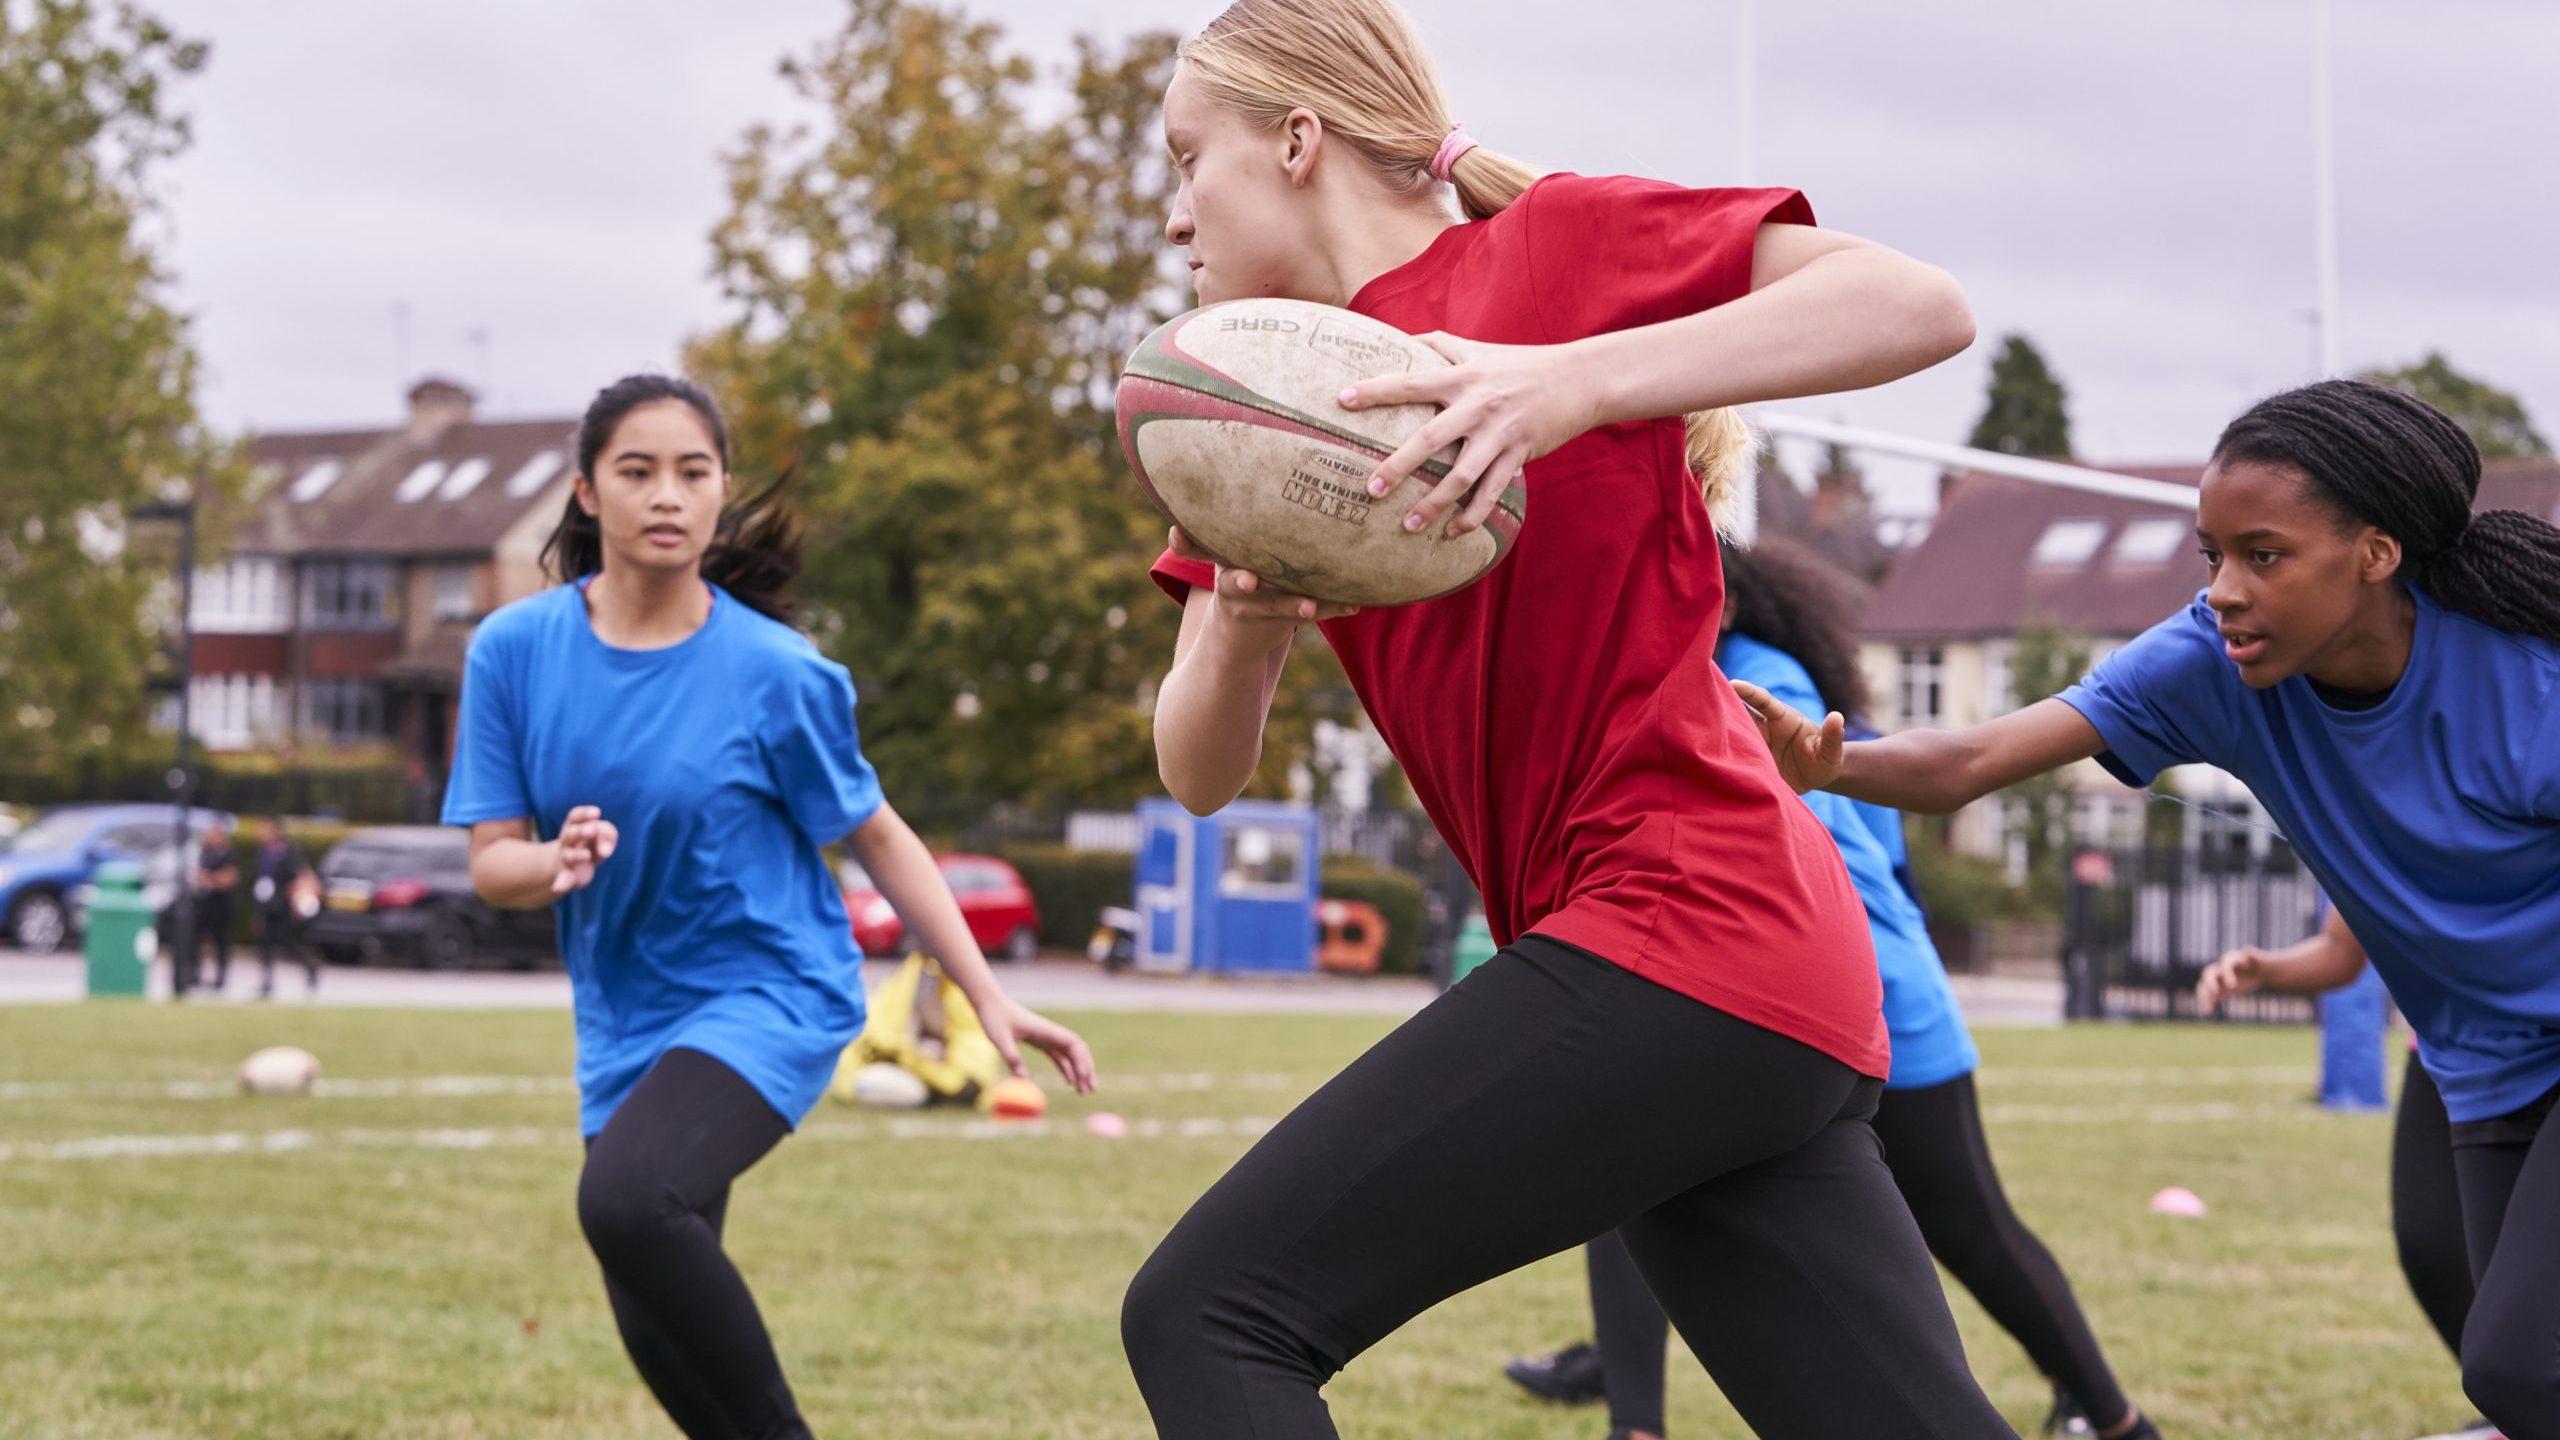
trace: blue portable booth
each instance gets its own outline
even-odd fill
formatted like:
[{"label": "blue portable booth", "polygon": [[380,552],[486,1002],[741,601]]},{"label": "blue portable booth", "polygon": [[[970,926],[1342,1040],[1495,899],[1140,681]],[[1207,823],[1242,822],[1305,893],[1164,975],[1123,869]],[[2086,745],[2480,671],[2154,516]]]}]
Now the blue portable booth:
[{"label": "blue portable booth", "polygon": [[1318,896],[1319,845],[1315,814],[1308,807],[1242,799],[1207,817],[1196,817],[1168,798],[1140,801],[1134,908],[1140,917],[1136,965],[1143,970],[1238,974],[1311,973],[1315,967],[1315,907]]}]

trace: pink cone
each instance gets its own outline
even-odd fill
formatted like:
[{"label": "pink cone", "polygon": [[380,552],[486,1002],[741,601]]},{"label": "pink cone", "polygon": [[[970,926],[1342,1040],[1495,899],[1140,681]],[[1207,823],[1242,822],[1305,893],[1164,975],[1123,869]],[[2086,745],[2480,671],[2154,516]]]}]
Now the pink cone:
[{"label": "pink cone", "polygon": [[2204,1218],[2209,1210],[2206,1203],[2192,1191],[2182,1187],[2172,1186],[2161,1190],[2150,1199],[2149,1208],[2153,1213],[2181,1218],[2196,1219]]},{"label": "pink cone", "polygon": [[1127,1122],[1118,1114],[1110,1112],[1097,1112],[1088,1116],[1085,1122],[1085,1129],[1092,1135],[1108,1139],[1124,1138],[1128,1132]]}]

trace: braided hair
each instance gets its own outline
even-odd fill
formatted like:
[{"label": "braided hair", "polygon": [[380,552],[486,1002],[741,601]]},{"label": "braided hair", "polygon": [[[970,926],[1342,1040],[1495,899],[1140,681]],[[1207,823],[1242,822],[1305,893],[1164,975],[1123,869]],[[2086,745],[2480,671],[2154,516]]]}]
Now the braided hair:
[{"label": "braided hair", "polygon": [[2284,465],[2302,473],[2324,502],[2353,522],[2371,525],[2397,538],[2404,554],[2401,575],[2445,607],[2502,630],[2560,642],[2560,527],[2519,510],[2471,511],[2482,473],[2478,450],[2468,435],[2441,412],[2400,392],[2356,380],[2328,380],[2269,396],[2231,423],[2216,444],[2213,463],[2249,462]]}]

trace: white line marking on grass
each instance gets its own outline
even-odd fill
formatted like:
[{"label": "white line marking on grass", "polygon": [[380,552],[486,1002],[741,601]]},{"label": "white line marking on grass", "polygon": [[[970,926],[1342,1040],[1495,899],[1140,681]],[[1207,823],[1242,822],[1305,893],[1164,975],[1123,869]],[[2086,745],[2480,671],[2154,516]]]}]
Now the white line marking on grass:
[{"label": "white line marking on grass", "polygon": [[[1081,1133],[1081,1126],[1042,1120],[1029,1121],[955,1117],[948,1119],[913,1118],[888,1120],[885,1130],[894,1139],[946,1138],[973,1141],[1033,1139]],[[1278,1123],[1269,1118],[1195,1118],[1175,1120],[1143,1119],[1127,1122],[1127,1139],[1258,1137]],[[827,1127],[830,1138],[863,1138],[868,1132],[866,1126]]]},{"label": "white line marking on grass", "polygon": [[327,1147],[473,1150],[564,1141],[568,1136],[558,1130],[518,1127],[510,1129],[339,1130],[327,1132],[293,1129],[259,1132],[218,1132],[188,1135],[119,1135],[82,1137],[64,1141],[0,1144],[0,1162],[171,1157],[234,1154],[280,1154]]},{"label": "white line marking on grass", "polygon": [[[233,1131],[192,1134],[97,1135],[50,1141],[0,1143],[0,1164],[137,1158],[149,1159],[223,1155],[277,1155],[324,1149],[478,1150],[576,1144],[575,1130],[543,1127]],[[2306,1103],[2208,1101],[2177,1104],[2067,1104],[1995,1103],[1984,1106],[1986,1120],[1995,1124],[2031,1124],[2185,1126],[2203,1123],[2263,1123],[2321,1117],[2323,1112]],[[971,1142],[1081,1138],[1082,1124],[1064,1119],[1025,1121],[956,1114],[811,1122],[797,1132],[802,1139],[825,1141],[944,1140]],[[1267,1117],[1178,1117],[1130,1119],[1126,1139],[1253,1139],[1278,1123]]]},{"label": "white line marking on grass", "polygon": [[2238,1066],[2055,1067],[1984,1065],[1977,1072],[1978,1083],[1989,1087],[2046,1085],[2103,1087],[2172,1086],[2219,1084],[2263,1085],[2308,1084],[2317,1079],[2312,1067],[2288,1065]]},{"label": "white line marking on grass", "polygon": [[[314,1084],[314,1096],[332,1099],[464,1098],[495,1095],[552,1096],[576,1094],[575,1080],[565,1075],[437,1075],[433,1076],[323,1079]],[[213,1100],[240,1098],[237,1082],[213,1080],[170,1081],[40,1081],[0,1082],[0,1103],[86,1099],[146,1099]],[[1222,1076],[1207,1071],[1114,1076],[1110,1089],[1125,1093],[1184,1093],[1230,1090],[1302,1092],[1312,1090],[1329,1077],[1278,1072],[1251,1072]]]},{"label": "white line marking on grass", "polygon": [[2305,1101],[2292,1103],[2240,1102],[2205,1102],[2147,1105],[1992,1103],[1982,1106],[1985,1120],[1990,1123],[2097,1125],[2122,1124],[2151,1125],[2183,1125],[2231,1122],[2263,1123],[2272,1121],[2327,1118],[2328,1113]]},{"label": "white line marking on grass", "polygon": [[1209,1072],[1166,1072],[1111,1076],[1107,1087],[1114,1091],[1201,1092],[1215,1090],[1312,1091],[1330,1078],[1330,1073],[1304,1074],[1277,1072],[1247,1072],[1232,1074]]},{"label": "white line marking on grass", "polygon": [[[322,1079],[316,1082],[312,1093],[319,1098],[372,1099],[403,1098],[462,1098],[493,1095],[551,1096],[576,1093],[573,1079],[563,1076],[445,1075],[441,1076]],[[38,1101],[76,1099],[153,1099],[208,1100],[239,1098],[242,1093],[235,1081],[192,1080],[163,1082],[103,1081],[49,1081],[0,1083],[0,1101]]]},{"label": "white line marking on grass", "polygon": [[[541,1127],[470,1128],[231,1131],[194,1134],[97,1135],[53,1141],[0,1143],[0,1164],[115,1159],[151,1159],[230,1155],[276,1155],[323,1149],[481,1150],[541,1146],[573,1147],[578,1139],[575,1130]],[[905,1118],[876,1122],[842,1121],[805,1124],[798,1134],[805,1139],[830,1141],[939,1140],[976,1141],[1082,1137],[1082,1126],[1049,1121],[1015,1121],[956,1115],[948,1118]],[[1194,1118],[1169,1120],[1142,1119],[1128,1123],[1129,1139],[1254,1138],[1278,1123],[1270,1118]]]}]

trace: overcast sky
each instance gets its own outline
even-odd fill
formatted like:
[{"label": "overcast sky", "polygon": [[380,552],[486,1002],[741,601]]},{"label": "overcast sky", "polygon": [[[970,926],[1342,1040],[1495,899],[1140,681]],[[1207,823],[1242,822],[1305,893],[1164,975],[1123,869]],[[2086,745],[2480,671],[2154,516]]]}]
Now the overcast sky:
[{"label": "overcast sky", "polygon": [[[2062,6],[2031,0],[1924,6],[1897,0],[1763,0],[1758,8],[1756,176],[1740,174],[1733,0],[1410,0],[1472,134],[1543,168],[1632,172],[1706,186],[1748,178],[1803,187],[1823,220],[1949,267],[1969,291],[1985,340],[1939,370],[1873,392],[1792,402],[1786,409],[1953,441],[1974,419],[1993,342],[2011,330],[2032,335],[2069,385],[2078,449],[2095,462],[2198,458],[2221,423],[2258,395],[2314,374],[2311,0],[2171,0]],[[179,90],[198,140],[165,174],[177,303],[194,316],[215,423],[270,431],[391,421],[407,377],[438,370],[483,388],[488,415],[567,415],[615,374],[674,363],[681,338],[724,320],[705,235],[725,208],[718,158],[749,124],[793,115],[774,65],[839,23],[841,0],[758,0],[709,12],[683,0],[409,6],[310,0],[160,0],[161,14],[214,45],[210,70]],[[2518,391],[2547,435],[2560,421],[2560,7],[2535,0],[2336,0],[2341,354],[2350,370],[2444,348],[2459,366]],[[1215,0],[978,0],[1036,58],[1060,60],[1073,33],[1197,28]]]}]

